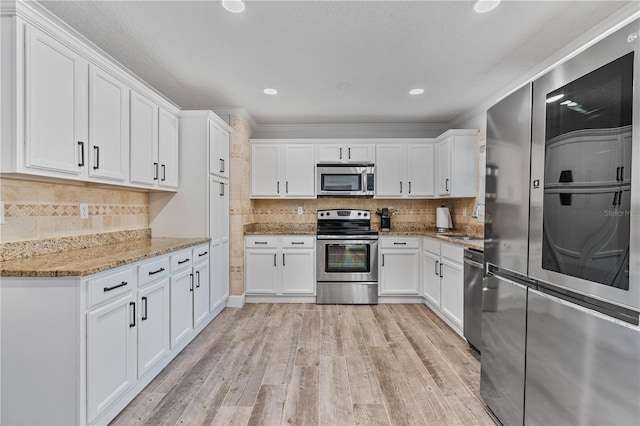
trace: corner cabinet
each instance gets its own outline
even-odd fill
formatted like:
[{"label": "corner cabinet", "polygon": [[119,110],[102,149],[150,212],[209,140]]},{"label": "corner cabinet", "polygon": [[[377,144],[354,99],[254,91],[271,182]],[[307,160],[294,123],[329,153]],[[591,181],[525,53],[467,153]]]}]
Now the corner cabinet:
[{"label": "corner cabinet", "polygon": [[257,140],[252,140],[251,175],[251,198],[315,198],[315,145],[303,143],[261,143]]},{"label": "corner cabinet", "polygon": [[476,179],[477,163],[476,159],[478,146],[476,135],[478,131],[472,130],[451,130],[446,132],[438,138],[437,149],[437,168],[436,195],[440,197],[444,196],[457,197],[476,197]]},{"label": "corner cabinet", "polygon": [[248,296],[315,296],[315,237],[309,236],[251,236],[245,238],[245,291]]},{"label": "corner cabinet", "polygon": [[0,107],[3,124],[0,148],[0,173],[16,174],[157,190],[174,191],[177,187],[177,107],[153,91],[143,82],[53,17],[45,20],[37,3],[16,1],[14,10],[3,11],[0,17],[3,37],[1,86],[9,89]]},{"label": "corner cabinet", "polygon": [[1,424],[107,424],[143,390],[215,316],[209,312],[208,244],[203,244],[84,277],[3,277],[0,287],[2,294],[0,317],[2,321],[2,362],[0,376],[2,410],[0,420]]}]

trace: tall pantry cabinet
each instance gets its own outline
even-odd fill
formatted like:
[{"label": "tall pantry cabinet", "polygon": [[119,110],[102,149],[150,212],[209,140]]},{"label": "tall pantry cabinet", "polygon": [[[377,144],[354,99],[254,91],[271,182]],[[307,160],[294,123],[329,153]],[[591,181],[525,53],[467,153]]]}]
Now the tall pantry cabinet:
[{"label": "tall pantry cabinet", "polygon": [[211,111],[181,111],[179,122],[179,188],[176,194],[150,193],[150,223],[153,237],[196,237],[209,236],[211,240],[209,245],[210,267],[209,273],[210,283],[209,311],[216,316],[226,305],[229,295],[229,137],[230,126]]}]

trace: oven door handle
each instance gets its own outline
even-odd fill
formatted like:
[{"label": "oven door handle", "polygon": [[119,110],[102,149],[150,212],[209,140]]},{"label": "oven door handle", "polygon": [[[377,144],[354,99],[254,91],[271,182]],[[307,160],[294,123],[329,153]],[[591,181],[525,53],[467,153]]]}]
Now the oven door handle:
[{"label": "oven door handle", "polygon": [[365,235],[317,235],[317,240],[377,240],[379,239],[377,235],[363,236]]}]

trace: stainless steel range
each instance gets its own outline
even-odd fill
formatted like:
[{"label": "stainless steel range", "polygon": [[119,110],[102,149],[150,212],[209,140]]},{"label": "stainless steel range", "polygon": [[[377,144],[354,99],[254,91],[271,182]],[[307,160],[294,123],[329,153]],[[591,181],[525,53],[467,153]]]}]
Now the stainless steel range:
[{"label": "stainless steel range", "polygon": [[317,256],[316,267],[317,289],[317,304],[378,304],[378,233],[371,230],[371,213],[367,210],[334,209],[336,210],[318,210],[317,235]]}]

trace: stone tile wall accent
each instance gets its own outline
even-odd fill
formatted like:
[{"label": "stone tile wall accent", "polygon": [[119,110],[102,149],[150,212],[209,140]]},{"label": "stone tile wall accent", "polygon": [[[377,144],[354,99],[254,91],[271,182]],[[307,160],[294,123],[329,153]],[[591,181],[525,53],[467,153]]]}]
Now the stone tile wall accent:
[{"label": "stone tile wall accent", "polygon": [[[0,200],[4,202],[5,223],[0,226],[0,243],[30,240],[43,240],[53,238],[137,229],[147,229],[149,224],[149,199],[147,193],[118,188],[110,189],[91,187],[80,184],[67,184],[43,182],[19,179],[3,178],[0,181]],[[89,203],[89,219],[81,220],[79,214],[79,203]]]},{"label": "stone tile wall accent", "polygon": [[230,275],[229,279],[230,295],[239,296],[244,293],[244,225],[254,221],[252,202],[250,198],[250,186],[251,152],[249,141],[251,128],[247,120],[240,114],[232,114],[230,118],[231,131],[230,136],[230,219]]}]

